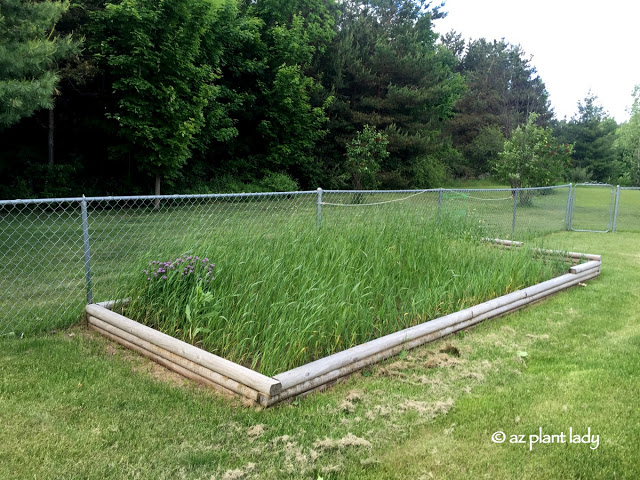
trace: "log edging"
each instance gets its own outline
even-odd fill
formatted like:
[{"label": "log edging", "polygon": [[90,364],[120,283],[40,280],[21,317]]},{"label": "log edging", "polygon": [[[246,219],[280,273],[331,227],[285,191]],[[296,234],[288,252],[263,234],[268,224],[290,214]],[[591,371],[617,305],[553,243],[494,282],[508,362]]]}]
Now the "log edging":
[{"label": "log edging", "polygon": [[[113,301],[87,305],[85,309],[89,326],[101,334],[188,378],[213,387],[225,393],[243,397],[256,404],[270,406],[290,398],[323,388],[372,364],[471,326],[484,320],[509,313],[541,300],[553,294],[598,276],[601,269],[601,256],[571,252],[563,253],[573,265],[582,260],[587,262],[571,266],[566,274],[459,311],[367,342],[278,374],[271,378],[146,326],[110,310],[117,302]],[[485,239],[502,248],[520,248],[523,243],[498,239]],[[558,251],[543,249],[533,249],[538,253],[545,255],[558,255]]]}]

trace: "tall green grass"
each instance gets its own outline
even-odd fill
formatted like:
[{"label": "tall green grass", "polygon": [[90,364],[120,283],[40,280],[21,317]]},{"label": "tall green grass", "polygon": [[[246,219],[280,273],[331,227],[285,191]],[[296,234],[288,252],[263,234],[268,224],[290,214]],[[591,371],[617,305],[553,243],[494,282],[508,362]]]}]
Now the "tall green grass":
[{"label": "tall green grass", "polygon": [[127,316],[269,376],[392,332],[424,322],[549,278],[567,268],[559,262],[534,261],[529,250],[501,251],[481,242],[478,233],[459,223],[447,222],[409,225],[402,219],[388,218],[377,224],[344,224],[339,227],[304,226],[277,232],[261,232],[249,237],[219,233],[193,246],[191,252],[173,251],[166,245],[161,256],[149,254],[136,267],[138,275],[124,286],[121,295],[132,299],[124,311]]}]

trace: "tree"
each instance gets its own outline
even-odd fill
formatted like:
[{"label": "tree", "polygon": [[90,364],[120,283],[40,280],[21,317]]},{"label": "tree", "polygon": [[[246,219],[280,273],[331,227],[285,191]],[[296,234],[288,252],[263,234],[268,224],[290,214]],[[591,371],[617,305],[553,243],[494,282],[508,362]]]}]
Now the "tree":
[{"label": "tree", "polygon": [[573,162],[576,168],[586,170],[593,180],[601,182],[612,182],[620,175],[620,166],[616,160],[613,146],[617,124],[614,119],[610,118],[593,93],[589,92],[583,101],[578,102],[578,113],[568,122],[560,122],[556,128],[559,137],[565,142],[574,144]]},{"label": "tree", "polygon": [[189,2],[178,0],[124,0],[107,4],[104,10],[95,13],[96,27],[95,37],[96,54],[113,80],[112,86],[117,106],[107,115],[118,123],[120,134],[129,141],[128,154],[135,158],[139,169],[155,177],[155,193],[160,194],[161,178],[173,179],[191,155],[192,140],[204,123],[204,112],[212,93],[215,67],[205,62],[201,50],[203,37],[213,24],[219,4],[213,0],[196,0]]},{"label": "tree", "polygon": [[207,116],[207,122],[197,140],[199,152],[196,162],[200,171],[214,177],[236,177],[245,184],[261,185],[275,174],[283,174],[292,177],[305,187],[317,185],[317,173],[323,168],[316,147],[317,141],[325,135],[327,117],[325,111],[328,98],[318,80],[314,64],[316,58],[335,34],[333,3],[319,0],[263,0],[256,2],[239,2],[238,17],[226,23],[216,24],[216,32],[225,32],[220,36],[223,46],[220,56],[220,78],[216,86],[216,107],[221,106],[226,110]]},{"label": "tree", "polygon": [[380,163],[389,156],[389,152],[387,151],[388,139],[385,134],[379,132],[373,127],[369,125],[365,125],[362,131],[358,132],[357,134],[347,146],[347,171],[351,174],[352,187],[355,191],[365,188],[373,189],[377,187],[376,174],[380,167]]},{"label": "tree", "polygon": [[[446,120],[452,115],[453,105],[464,89],[462,77],[452,71],[456,59],[448,50],[436,44],[437,36],[433,29],[433,21],[442,15],[437,8],[431,8],[429,2],[405,0],[350,0],[341,5],[342,11],[338,21],[338,34],[322,60],[323,82],[326,88],[336,98],[330,107],[330,132],[322,147],[328,157],[341,158],[351,138],[367,124],[388,135],[390,156],[381,162],[379,180],[384,188],[430,187],[442,180],[442,174],[452,152],[449,142],[443,132]],[[333,170],[333,178],[339,178],[343,163],[328,167]]]},{"label": "tree", "polygon": [[636,85],[633,94],[633,103],[629,110],[630,116],[629,121],[624,123],[617,129],[613,146],[618,161],[621,166],[621,175],[618,181],[623,184],[629,185],[640,186],[640,85]]},{"label": "tree", "polygon": [[571,163],[572,145],[559,143],[552,135],[552,128],[536,126],[537,115],[532,113],[527,123],[517,127],[510,139],[505,142],[504,147],[493,167],[496,178],[503,181],[508,181],[512,188],[540,187],[554,185],[565,177],[567,170]]},{"label": "tree", "polygon": [[521,48],[510,44],[503,40],[490,42],[485,39],[471,40],[466,45],[459,34],[451,32],[443,37],[443,44],[455,54],[458,60],[456,70],[466,78],[467,90],[463,97],[456,102],[455,109],[456,115],[449,121],[448,132],[453,136],[453,144],[462,154],[465,160],[455,173],[462,176],[475,175],[489,172],[491,163],[496,160],[505,138],[508,138],[516,127],[526,122],[531,113],[536,113],[538,124],[545,125],[552,115],[545,86]]},{"label": "tree", "polygon": [[23,118],[31,116],[37,109],[52,109],[58,80],[56,62],[68,57],[78,51],[79,43],[73,40],[71,36],[56,36],[52,34],[55,24],[69,7],[69,3],[57,1],[9,0],[0,0],[0,89],[0,128],[11,126]]}]

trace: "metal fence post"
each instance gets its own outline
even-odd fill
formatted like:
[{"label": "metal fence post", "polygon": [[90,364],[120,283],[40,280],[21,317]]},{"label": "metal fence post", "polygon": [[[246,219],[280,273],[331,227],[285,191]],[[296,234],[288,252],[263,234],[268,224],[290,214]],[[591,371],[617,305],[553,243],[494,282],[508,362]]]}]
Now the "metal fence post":
[{"label": "metal fence post", "polygon": [[83,195],[81,203],[82,230],[83,234],[84,265],[85,269],[85,278],[87,293],[87,300],[89,304],[93,303],[92,280],[91,276],[90,257],[89,227],[88,222],[87,204],[85,196]]},{"label": "metal fence post", "polygon": [[615,233],[617,228],[617,221],[619,209],[619,201],[621,190],[620,185],[616,185],[616,197],[614,210],[612,232]]},{"label": "metal fence post", "polygon": [[440,222],[441,210],[443,195],[443,189],[441,188],[439,189],[438,206],[437,217],[437,221]]},{"label": "metal fence post", "polygon": [[321,225],[322,217],[322,199],[323,189],[319,187],[317,189],[317,203],[316,218],[316,222],[318,229]]},{"label": "metal fence post", "polygon": [[519,189],[516,189],[516,191],[514,197],[513,215],[512,226],[512,233],[511,237],[514,238],[516,221],[516,217],[517,205],[518,199]]},{"label": "metal fence post", "polygon": [[570,208],[573,185],[571,182],[569,185],[569,190],[567,200],[565,215],[565,230],[569,230],[570,228],[570,220],[569,222],[570,214]]},{"label": "metal fence post", "polygon": [[569,209],[568,230],[571,231],[572,229],[573,216],[574,208],[574,202],[576,191],[577,184],[572,187],[571,192]]}]

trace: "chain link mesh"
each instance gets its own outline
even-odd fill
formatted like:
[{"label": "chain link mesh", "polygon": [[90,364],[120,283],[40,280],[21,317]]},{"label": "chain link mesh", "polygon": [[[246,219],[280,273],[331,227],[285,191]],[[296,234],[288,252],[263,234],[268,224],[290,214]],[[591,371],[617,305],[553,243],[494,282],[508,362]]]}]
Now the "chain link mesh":
[{"label": "chain link mesh", "polygon": [[81,204],[77,200],[56,202],[4,204],[0,208],[0,335],[55,328],[75,322],[79,319],[83,304],[86,303],[81,214]]},{"label": "chain link mesh", "polygon": [[640,231],[640,187],[620,187],[620,194],[618,209],[617,208],[616,227],[616,231]]},{"label": "chain link mesh", "polygon": [[[60,328],[78,322],[89,297],[94,303],[119,298],[121,285],[132,275],[139,274],[134,266],[149,259],[168,260],[203,245],[226,244],[239,241],[254,243],[267,236],[276,236],[287,230],[296,232],[310,228],[335,234],[344,223],[366,223],[374,226],[397,225],[427,226],[446,220],[476,225],[485,235],[505,238],[522,237],[566,229],[568,220],[570,185],[537,189],[442,189],[414,191],[319,191],[254,194],[74,198],[68,199],[0,201],[0,336],[16,335]],[[625,190],[620,199],[620,229],[640,228],[640,190]]]}]

